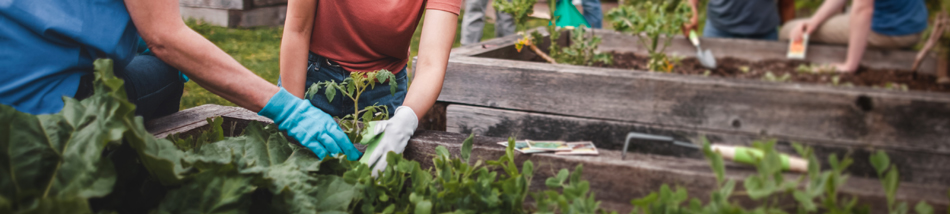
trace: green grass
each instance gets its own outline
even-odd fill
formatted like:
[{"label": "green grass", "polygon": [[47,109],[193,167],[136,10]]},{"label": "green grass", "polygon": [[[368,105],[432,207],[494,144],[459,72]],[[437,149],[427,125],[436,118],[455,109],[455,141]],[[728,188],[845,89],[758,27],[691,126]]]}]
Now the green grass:
[{"label": "green grass", "polygon": [[[187,20],[186,24],[230,55],[244,66],[271,83],[276,84],[279,77],[279,53],[281,36],[283,31],[282,27],[269,27],[234,29],[215,26],[195,20]],[[181,102],[181,110],[205,104],[214,104],[230,106],[234,106],[234,104],[204,89],[193,81],[185,84],[184,93]],[[411,41],[411,56],[416,56],[420,40],[421,26],[421,21]],[[490,21],[485,24],[483,32],[483,40],[494,38],[494,23]],[[459,16],[454,47],[460,46],[461,16]],[[545,20],[535,19],[529,21],[529,26],[536,27],[546,24]]]}]

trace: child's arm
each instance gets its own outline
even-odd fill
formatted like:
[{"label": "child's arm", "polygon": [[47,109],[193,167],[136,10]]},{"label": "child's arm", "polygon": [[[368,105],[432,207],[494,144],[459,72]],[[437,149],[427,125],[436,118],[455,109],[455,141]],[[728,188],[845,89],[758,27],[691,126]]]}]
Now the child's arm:
[{"label": "child's arm", "polygon": [[305,89],[306,71],[310,42],[314,21],[317,4],[316,0],[289,0],[288,3],[286,19],[280,49],[280,78],[282,87],[295,96],[303,98]]},{"label": "child's arm", "polygon": [[424,116],[429,109],[435,102],[441,91],[450,52],[454,41],[457,24],[457,15],[444,11],[431,9],[426,11],[421,34],[418,59],[412,84],[408,91],[404,103],[405,106],[409,106],[418,117]]}]

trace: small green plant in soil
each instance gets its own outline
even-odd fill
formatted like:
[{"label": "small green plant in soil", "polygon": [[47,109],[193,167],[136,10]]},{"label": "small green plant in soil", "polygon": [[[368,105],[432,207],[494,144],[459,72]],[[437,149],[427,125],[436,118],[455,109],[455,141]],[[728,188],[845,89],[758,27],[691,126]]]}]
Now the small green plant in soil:
[{"label": "small green plant in soil", "polygon": [[362,141],[362,137],[365,131],[362,125],[372,121],[388,119],[388,107],[375,105],[367,106],[360,109],[359,103],[360,95],[370,89],[374,89],[377,83],[388,83],[390,88],[391,95],[395,96],[395,91],[398,86],[394,75],[385,69],[369,72],[351,72],[350,77],[346,78],[340,84],[332,80],[312,84],[305,93],[306,99],[311,99],[323,89],[324,95],[331,103],[338,93],[339,93],[353,102],[354,109],[354,113],[346,115],[338,120],[342,129],[354,144]]},{"label": "small green plant in soil", "polygon": [[791,79],[791,75],[788,73],[786,73],[781,76],[777,76],[770,71],[768,71],[764,74],[763,79],[764,80],[772,82],[786,82],[790,80]]},{"label": "small green plant in soil", "polygon": [[679,1],[664,1],[660,3],[655,3],[651,1],[637,2],[638,6],[622,5],[610,11],[606,16],[611,22],[614,29],[620,32],[631,34],[638,37],[639,44],[648,51],[650,59],[648,62],[647,68],[652,71],[658,71],[671,72],[675,62],[671,61],[665,51],[670,44],[674,35],[681,30],[680,26],[687,21],[690,13],[689,7]]},{"label": "small green plant in soil", "polygon": [[[493,6],[496,10],[507,13],[513,14],[516,25],[522,38],[518,39],[515,44],[516,49],[520,52],[523,48],[527,47],[542,58],[552,64],[564,63],[578,65],[592,65],[596,62],[600,62],[606,64],[611,64],[613,56],[608,53],[601,53],[597,50],[602,38],[598,36],[594,35],[592,30],[583,27],[575,28],[571,34],[570,46],[566,47],[562,47],[557,42],[561,35],[561,30],[556,25],[558,17],[552,17],[546,28],[549,34],[548,39],[550,42],[547,54],[536,46],[545,42],[545,38],[539,31],[534,31],[530,33],[526,33],[526,28],[527,16],[533,12],[533,6],[537,0],[514,0],[510,2],[502,1],[494,1]],[[557,1],[548,1],[550,10],[550,14],[554,14]]]},{"label": "small green plant in soil", "polygon": [[[711,150],[708,141],[704,140],[703,151],[716,177],[716,188],[705,203],[697,198],[689,198],[686,191],[680,188],[672,189],[664,183],[658,191],[630,202],[635,206],[633,213],[791,213],[870,213],[869,208],[859,202],[856,197],[847,197],[839,194],[838,190],[847,181],[848,176],[842,173],[854,161],[847,157],[839,159],[834,153],[827,158],[831,169],[822,170],[812,148],[792,143],[793,148],[803,157],[809,161],[808,172],[796,179],[787,179],[783,174],[781,156],[774,148],[775,140],[754,142],[753,147],[764,152],[763,158],[757,158],[754,163],[757,173],[748,176],[741,182],[746,192],[735,192],[738,181],[725,178],[725,165],[721,156]],[[886,154],[880,151],[872,155],[869,160],[876,170],[884,187],[888,203],[888,213],[908,213],[908,205],[904,202],[897,202],[894,197],[899,183],[897,168],[890,164]],[[730,198],[738,195],[745,195],[757,202],[760,206],[748,208],[741,206]],[[914,209],[919,214],[933,214],[932,206],[924,202],[919,202]],[[793,204],[781,200],[794,200]]]},{"label": "small green plant in soil", "polygon": [[570,64],[591,66],[596,62],[600,62],[604,64],[612,64],[613,58],[610,53],[602,53],[596,50],[601,42],[601,37],[594,35],[592,30],[588,30],[582,26],[571,31],[571,42],[570,46],[559,49],[560,51],[550,53],[555,58],[557,62]]}]

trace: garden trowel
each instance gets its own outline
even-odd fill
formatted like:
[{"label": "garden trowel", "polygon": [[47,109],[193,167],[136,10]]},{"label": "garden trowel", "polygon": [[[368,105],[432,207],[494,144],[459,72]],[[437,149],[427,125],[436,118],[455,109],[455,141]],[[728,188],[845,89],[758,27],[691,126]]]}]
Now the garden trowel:
[{"label": "garden trowel", "polygon": [[710,69],[716,69],[716,60],[710,50],[706,49],[707,50],[702,50],[698,36],[695,30],[690,30],[688,38],[691,43],[696,47],[697,51],[696,57],[701,64],[703,66]]},{"label": "garden trowel", "polygon": [[[624,160],[632,139],[638,142],[655,142],[653,143],[634,143],[634,150],[644,153],[691,158],[703,158],[702,150],[702,146],[693,143],[688,141],[680,141],[668,136],[664,136],[633,132],[629,132],[623,147],[621,158]],[[729,160],[740,163],[749,164],[755,163],[757,159],[762,159],[764,155],[762,151],[757,149],[748,147],[719,144],[710,144],[710,150],[721,155],[723,159]],[[793,157],[786,154],[780,154],[783,169],[795,172],[807,172],[808,161],[798,157]]]}]

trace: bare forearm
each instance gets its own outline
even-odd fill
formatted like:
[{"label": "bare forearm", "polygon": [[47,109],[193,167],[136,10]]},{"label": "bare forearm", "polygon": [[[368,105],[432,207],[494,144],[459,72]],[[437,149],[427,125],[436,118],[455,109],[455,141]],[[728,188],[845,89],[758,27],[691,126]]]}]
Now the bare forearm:
[{"label": "bare forearm", "polygon": [[817,12],[810,18],[809,22],[816,27],[820,25],[829,18],[834,15],[840,12],[846,4],[848,2],[845,0],[825,0],[819,8]]},{"label": "bare forearm", "polygon": [[154,53],[165,62],[179,69],[196,82],[208,90],[242,107],[255,111],[262,109],[279,88],[254,74],[209,41],[186,26],[181,18],[178,1],[153,1],[125,0],[126,7],[139,33]]},{"label": "bare forearm", "polygon": [[457,22],[457,15],[448,12],[436,10],[427,10],[420,39],[419,54],[412,86],[408,90],[404,105],[409,106],[420,119],[424,116],[434,103],[440,94],[442,87],[451,47],[454,39]]},{"label": "bare forearm", "polygon": [[303,98],[306,87],[306,73],[310,43],[311,38],[316,5],[316,1],[312,0],[289,0],[288,6],[287,16],[284,27],[280,50],[280,76],[282,87],[292,94],[298,97]]},{"label": "bare forearm", "polygon": [[848,54],[845,63],[850,69],[856,69],[859,64],[867,45],[867,40],[871,30],[871,21],[873,14],[874,3],[873,0],[857,0],[853,2],[851,14],[850,15],[850,30],[848,48]]},{"label": "bare forearm", "polygon": [[282,87],[295,96],[302,98],[306,89],[305,83],[309,49],[309,45],[302,45],[305,44],[309,44],[309,38],[302,38],[302,36],[298,34],[290,33],[285,28],[284,36],[282,40],[280,52],[280,76]]},{"label": "bare forearm", "polygon": [[197,33],[186,27],[159,37],[152,37],[153,40],[167,41],[159,45],[149,45],[160,59],[179,69],[204,88],[240,106],[257,112],[264,107],[271,96],[278,91],[277,87],[263,79],[244,67],[209,41]]}]

